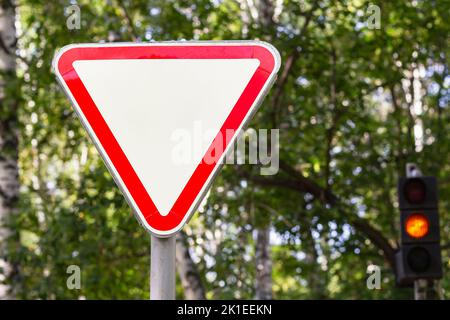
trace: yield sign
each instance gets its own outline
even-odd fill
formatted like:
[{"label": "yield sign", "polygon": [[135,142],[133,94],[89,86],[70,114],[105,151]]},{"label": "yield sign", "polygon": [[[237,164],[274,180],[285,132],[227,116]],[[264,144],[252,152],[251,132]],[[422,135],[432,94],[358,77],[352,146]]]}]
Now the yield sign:
[{"label": "yield sign", "polygon": [[[197,208],[221,165],[228,149],[232,146],[240,131],[249,120],[274,80],[280,64],[279,54],[270,44],[254,41],[248,42],[237,41],[233,42],[189,42],[86,44],[69,45],[60,50],[55,57],[53,67],[63,88],[70,99],[78,115],[121,190],[143,226],[155,235],[163,237],[172,235],[180,229]],[[208,137],[195,141],[199,131],[211,133]]]}]

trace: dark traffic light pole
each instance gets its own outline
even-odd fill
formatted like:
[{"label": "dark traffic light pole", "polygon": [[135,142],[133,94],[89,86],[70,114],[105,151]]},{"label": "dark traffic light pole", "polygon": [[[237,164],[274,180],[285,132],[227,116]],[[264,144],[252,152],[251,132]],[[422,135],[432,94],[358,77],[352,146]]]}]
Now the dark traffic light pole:
[{"label": "dark traffic light pole", "polygon": [[[427,294],[428,281],[425,279],[416,279],[418,280],[414,280],[414,299],[417,300],[426,300]],[[416,165],[411,163],[407,163],[406,166],[406,177],[409,178],[420,177],[422,176],[422,172],[420,170]]]},{"label": "dark traffic light pole", "polygon": [[397,260],[400,271],[397,275],[400,282],[413,279],[414,283],[414,300],[420,300],[431,299],[435,298],[442,299],[442,291],[440,288],[440,279],[442,276],[442,271],[440,249],[439,222],[437,191],[437,185],[435,177],[423,177],[422,172],[415,164],[409,163],[406,166],[406,179],[401,179],[398,187],[399,197],[399,205],[401,213],[401,246]]}]

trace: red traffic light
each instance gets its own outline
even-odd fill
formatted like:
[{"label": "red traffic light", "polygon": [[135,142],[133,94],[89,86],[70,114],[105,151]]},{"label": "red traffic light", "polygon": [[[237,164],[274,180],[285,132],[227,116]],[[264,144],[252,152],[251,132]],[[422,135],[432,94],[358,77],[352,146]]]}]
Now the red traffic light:
[{"label": "red traffic light", "polygon": [[404,187],[404,191],[405,197],[409,203],[416,204],[422,203],[426,198],[426,187],[422,180],[417,178],[413,178],[415,179],[409,179],[406,183]]}]

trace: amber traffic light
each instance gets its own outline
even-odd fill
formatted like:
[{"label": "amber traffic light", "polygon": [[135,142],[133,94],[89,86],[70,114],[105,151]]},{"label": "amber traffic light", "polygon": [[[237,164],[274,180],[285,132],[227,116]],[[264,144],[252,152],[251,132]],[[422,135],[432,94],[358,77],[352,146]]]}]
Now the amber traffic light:
[{"label": "amber traffic light", "polygon": [[418,239],[422,238],[428,234],[429,228],[429,222],[427,217],[422,214],[412,214],[406,219],[405,228],[407,234],[412,237]]},{"label": "amber traffic light", "polygon": [[442,272],[440,246],[439,221],[437,187],[437,182],[435,177],[415,177],[411,178],[400,178],[398,188],[398,194],[400,213],[401,239],[401,244],[396,257],[397,282],[401,284],[409,284],[416,279],[434,279],[442,277]]}]

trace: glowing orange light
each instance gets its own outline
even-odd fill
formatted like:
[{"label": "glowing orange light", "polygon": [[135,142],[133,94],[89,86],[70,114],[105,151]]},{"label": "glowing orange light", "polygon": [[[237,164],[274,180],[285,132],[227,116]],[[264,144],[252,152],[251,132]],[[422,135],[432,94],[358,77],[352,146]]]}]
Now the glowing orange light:
[{"label": "glowing orange light", "polygon": [[407,218],[406,223],[406,231],[411,237],[416,238],[421,238],[425,236],[428,232],[429,230],[429,222],[428,220],[424,215],[420,214],[412,214]]}]

